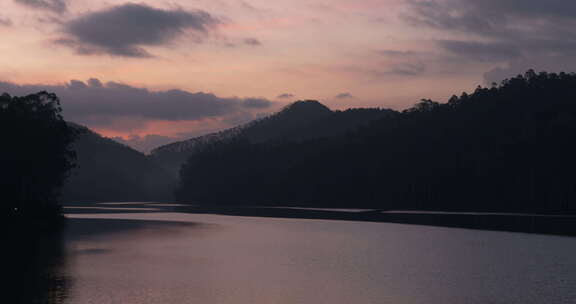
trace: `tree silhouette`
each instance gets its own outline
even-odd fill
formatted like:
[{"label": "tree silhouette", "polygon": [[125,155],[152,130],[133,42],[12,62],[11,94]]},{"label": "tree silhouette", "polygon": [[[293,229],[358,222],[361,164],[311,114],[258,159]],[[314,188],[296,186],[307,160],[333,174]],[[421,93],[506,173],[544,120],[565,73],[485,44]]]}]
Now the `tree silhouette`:
[{"label": "tree silhouette", "polygon": [[75,135],[61,116],[61,109],[59,101],[56,95],[45,92],[40,92],[35,94],[19,97],[3,94],[0,98],[0,132],[3,143],[0,153],[0,184],[2,188],[2,204],[3,214],[11,216],[41,216],[59,214],[58,201],[59,191],[69,171],[74,165],[75,154],[70,147]]}]

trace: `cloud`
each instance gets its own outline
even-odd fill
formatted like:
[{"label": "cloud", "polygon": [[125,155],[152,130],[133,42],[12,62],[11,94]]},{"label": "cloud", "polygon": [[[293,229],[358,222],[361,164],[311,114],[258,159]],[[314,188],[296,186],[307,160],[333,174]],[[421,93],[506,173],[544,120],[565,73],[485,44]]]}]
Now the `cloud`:
[{"label": "cloud", "polygon": [[13,23],[11,19],[7,17],[0,17],[0,26],[9,27],[13,25]]},{"label": "cloud", "polygon": [[242,100],[242,105],[247,108],[256,108],[254,109],[263,108],[268,108],[271,104],[272,103],[268,100],[263,98],[246,98]]},{"label": "cloud", "polygon": [[290,99],[295,97],[295,95],[290,93],[285,93],[278,95],[277,98],[280,99]]},{"label": "cloud", "polygon": [[551,20],[555,22],[574,19],[576,15],[576,3],[572,1],[558,0],[549,0],[545,1],[537,0],[508,0],[504,1],[498,0],[468,1],[470,0],[409,0],[408,2],[415,14],[405,16],[415,22],[421,22],[428,25],[445,28],[454,28],[460,30],[478,31],[481,30],[492,31],[503,25],[510,27],[514,27],[513,21],[521,19],[547,22]]},{"label": "cloud", "polygon": [[406,77],[412,77],[419,76],[426,72],[427,66],[418,60],[413,62],[407,61],[394,62],[385,64],[378,64],[370,67],[356,66],[346,66],[340,69],[348,73],[353,73],[358,75],[367,76],[370,78],[374,79]]},{"label": "cloud", "polygon": [[237,39],[229,40],[225,39],[223,45],[227,47],[232,48],[244,46],[257,47],[262,45],[261,41],[255,38],[246,38],[242,39]]},{"label": "cloud", "polygon": [[576,24],[576,2],[561,0],[505,0],[484,0],[480,1],[458,0],[408,0],[410,12],[403,15],[404,20],[415,26],[437,29],[445,33],[441,36],[465,37],[467,38],[436,39],[437,45],[449,54],[473,62],[492,63],[495,67],[487,73],[486,81],[492,81],[494,77],[510,77],[537,66],[552,71],[559,69],[572,70],[576,69],[576,32],[572,31]]},{"label": "cloud", "polygon": [[263,44],[257,39],[253,38],[247,38],[243,40],[243,43],[247,45],[254,46],[259,46]]},{"label": "cloud", "polygon": [[344,93],[340,93],[335,96],[335,98],[340,99],[346,99],[353,98],[353,95],[350,93],[346,92]]},{"label": "cloud", "polygon": [[377,54],[389,57],[396,58],[407,58],[414,57],[423,53],[419,52],[411,51],[402,51],[385,49],[383,50],[377,50],[376,52]]},{"label": "cloud", "polygon": [[55,43],[72,48],[80,55],[100,55],[105,54],[113,56],[146,58],[153,56],[143,47],[150,46],[162,46],[185,34],[193,38],[195,42],[200,43],[205,40],[221,21],[207,12],[199,10],[195,11],[187,11],[180,9],[167,10],[155,8],[142,4],[136,4],[130,3],[109,8],[105,10],[89,13],[66,22],[63,26],[64,37],[54,40]]},{"label": "cloud", "polygon": [[213,118],[225,119],[231,116],[246,112],[266,109],[272,106],[272,102],[262,98],[220,97],[210,93],[198,92],[194,93],[178,89],[161,91],[153,91],[116,82],[103,83],[97,79],[91,79],[86,82],[75,80],[63,85],[19,85],[8,82],[0,82],[0,92],[7,92],[13,95],[24,95],[44,90],[55,93],[61,98],[64,117],[68,120],[94,127],[106,128],[122,131],[127,131],[141,127],[148,121],[200,121]]},{"label": "cloud", "polygon": [[384,79],[388,79],[411,78],[421,76],[427,72],[430,65],[438,65],[439,59],[438,54],[428,51],[378,49],[376,50],[370,50],[364,53],[364,60],[355,64],[348,64],[335,67],[333,71],[340,73],[347,73],[355,75],[354,77],[364,77],[372,81],[380,81]]},{"label": "cloud", "polygon": [[419,62],[404,62],[400,63],[392,65],[386,69],[381,71],[375,71],[376,74],[386,75],[405,76],[416,76],[421,74],[426,71],[426,64]]},{"label": "cloud", "polygon": [[520,50],[514,45],[504,42],[494,42],[490,43],[471,41],[445,40],[439,40],[438,43],[441,47],[447,50],[453,54],[455,54],[479,61],[488,62],[511,60],[521,55]]},{"label": "cloud", "polygon": [[67,11],[67,0],[13,0],[17,3],[31,8],[37,9],[46,10],[56,13],[61,14]]},{"label": "cloud", "polygon": [[372,74],[377,77],[392,76],[417,76],[423,74],[427,69],[427,65],[423,62],[428,62],[435,58],[435,54],[423,51],[401,50],[403,51],[384,49],[382,50],[377,50],[375,53],[391,61],[380,69],[376,69],[372,68]]}]

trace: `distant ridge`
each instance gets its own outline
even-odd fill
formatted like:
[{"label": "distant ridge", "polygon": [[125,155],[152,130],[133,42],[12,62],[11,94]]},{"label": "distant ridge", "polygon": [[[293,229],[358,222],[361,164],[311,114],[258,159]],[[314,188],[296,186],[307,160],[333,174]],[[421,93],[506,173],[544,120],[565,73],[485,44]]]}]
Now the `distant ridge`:
[{"label": "distant ridge", "polygon": [[168,173],[142,153],[111,139],[102,136],[83,126],[71,122],[67,123],[79,134],[73,146],[77,154],[77,167],[73,169],[72,173],[65,184],[63,191],[63,202],[69,202],[120,201],[164,201],[172,199],[172,190],[175,181]]},{"label": "distant ridge", "polygon": [[348,132],[360,126],[381,118],[389,114],[390,110],[375,109],[351,109],[344,111],[333,111],[321,103],[315,100],[302,100],[293,103],[285,107],[280,111],[270,116],[256,120],[240,126],[194,138],[165,145],[152,150],[149,157],[176,176],[183,163],[192,155],[201,148],[211,144],[241,137],[253,143],[258,143],[270,141],[299,141],[309,139],[334,136]]}]

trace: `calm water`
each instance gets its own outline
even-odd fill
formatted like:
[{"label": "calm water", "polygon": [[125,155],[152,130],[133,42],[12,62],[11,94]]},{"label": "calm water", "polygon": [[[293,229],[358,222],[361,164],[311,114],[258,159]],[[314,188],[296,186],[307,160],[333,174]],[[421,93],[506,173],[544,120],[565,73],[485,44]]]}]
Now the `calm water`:
[{"label": "calm water", "polygon": [[[134,210],[123,205],[106,204],[99,209],[87,209],[71,214],[64,237],[40,248],[50,251],[47,258],[36,258],[27,280],[26,292],[36,296],[23,297],[21,302],[39,303],[102,304],[114,303],[131,304],[159,303],[166,304],[200,303],[205,304],[297,304],[340,303],[447,304],[576,303],[576,238],[379,223],[292,219],[257,218],[166,212],[154,205],[141,206]],[[51,299],[46,302],[37,299]]]}]

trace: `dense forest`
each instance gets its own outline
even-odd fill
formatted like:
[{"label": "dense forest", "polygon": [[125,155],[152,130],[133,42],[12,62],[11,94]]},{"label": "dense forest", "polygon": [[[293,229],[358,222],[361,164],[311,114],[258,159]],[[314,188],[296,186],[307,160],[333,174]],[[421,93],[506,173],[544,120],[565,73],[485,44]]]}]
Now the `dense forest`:
[{"label": "dense forest", "polygon": [[178,201],[212,204],[288,205],[338,207],[370,207],[386,209],[485,211],[544,213],[576,213],[576,142],[576,73],[525,73],[489,87],[478,87],[473,93],[454,96],[446,103],[424,100],[401,112],[388,110],[386,115],[353,131],[323,137],[273,140],[256,142],[245,136],[236,136],[204,146],[187,160],[181,171],[181,181],[176,193]]},{"label": "dense forest", "polygon": [[70,171],[74,167],[75,153],[71,146],[76,134],[62,118],[59,100],[55,95],[45,92],[20,97],[14,97],[7,94],[0,95],[0,129],[2,141],[2,149],[0,149],[0,184],[2,191],[2,215],[12,218],[59,218],[60,210],[58,200],[63,184]]},{"label": "dense forest", "polygon": [[180,169],[187,159],[204,149],[220,142],[226,142],[239,138],[243,138],[253,143],[263,143],[271,141],[299,141],[327,137],[340,136],[360,126],[389,115],[393,111],[378,109],[349,109],[345,111],[333,111],[316,101],[307,100],[294,103],[275,114],[232,128],[183,141],[177,142],[159,147],[151,151],[150,158],[177,177]]}]

